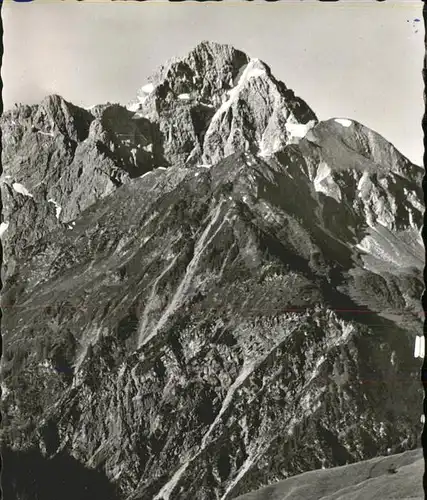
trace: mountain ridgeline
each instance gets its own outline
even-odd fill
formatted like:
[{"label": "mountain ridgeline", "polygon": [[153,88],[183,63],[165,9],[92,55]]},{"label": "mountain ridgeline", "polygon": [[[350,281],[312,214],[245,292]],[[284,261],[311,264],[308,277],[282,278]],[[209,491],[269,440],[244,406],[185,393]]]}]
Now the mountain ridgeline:
[{"label": "mountain ridgeline", "polygon": [[[1,231],[3,250],[2,330],[3,336],[1,446],[11,463],[33,463],[32,482],[23,467],[6,467],[2,483],[19,500],[34,498],[35,492],[45,500],[59,496],[129,500],[228,500],[310,470],[334,467],[419,448],[423,392],[419,382],[420,359],[414,359],[414,336],[421,334],[424,251],[421,235],[423,214],[422,171],[379,134],[346,117],[319,121],[309,106],[282,82],[276,80],[266,64],[226,45],[204,41],[186,56],[163,65],[128,105],[105,104],[83,109],[54,94],[37,105],[18,105],[0,117],[3,139],[1,189],[3,208]],[[60,490],[47,487],[57,477],[62,483]]]}]

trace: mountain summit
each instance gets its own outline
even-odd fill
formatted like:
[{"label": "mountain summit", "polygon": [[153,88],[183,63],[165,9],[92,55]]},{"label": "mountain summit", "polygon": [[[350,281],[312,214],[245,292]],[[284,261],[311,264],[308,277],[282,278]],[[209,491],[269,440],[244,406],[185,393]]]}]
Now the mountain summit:
[{"label": "mountain summit", "polygon": [[[82,110],[59,96],[50,96],[37,106],[18,106],[1,116],[3,142],[1,183],[3,218],[0,229],[4,253],[2,306],[3,310],[2,406],[3,424],[0,434],[3,452],[18,467],[3,474],[3,490],[19,500],[31,497],[132,500],[227,500],[309,470],[338,466],[410,450],[420,445],[422,394],[418,381],[419,363],[412,352],[416,335],[421,333],[424,251],[420,234],[424,209],[421,182],[423,173],[379,134],[348,118],[338,117],[319,122],[311,109],[273,76],[268,65],[228,46],[204,41],[185,57],[168,62],[141,88],[130,105],[105,104]],[[62,480],[60,491],[52,487],[52,476]],[[28,480],[27,468],[37,472]]]},{"label": "mountain summit", "polygon": [[175,60],[160,68],[149,84],[142,87],[138,93],[138,98],[127,107],[137,112],[137,116],[148,118],[158,124],[163,139],[166,162],[174,164],[181,163],[193,165],[198,162],[212,164],[239,150],[261,151],[265,153],[275,152],[292,141],[294,135],[300,136],[303,130],[317,123],[316,117],[309,107],[281,82],[277,81],[272,75],[269,67],[258,59],[251,59],[243,53],[229,46],[204,41],[184,58]]}]

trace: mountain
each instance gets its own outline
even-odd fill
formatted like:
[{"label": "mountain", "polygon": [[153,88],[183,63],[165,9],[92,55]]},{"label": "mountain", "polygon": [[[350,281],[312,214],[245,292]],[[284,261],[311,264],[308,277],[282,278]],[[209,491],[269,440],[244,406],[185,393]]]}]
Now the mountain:
[{"label": "mountain", "polygon": [[[308,105],[273,77],[269,66],[226,45],[203,42],[184,58],[172,60],[158,70],[127,107],[109,103],[84,110],[55,95],[34,106],[17,106],[0,117],[3,139],[1,190],[3,207],[2,238],[4,256],[2,294],[4,353],[2,360],[2,448],[13,463],[34,464],[31,483],[23,466],[3,475],[3,481],[17,499],[60,496],[136,500],[227,500],[309,470],[339,466],[417,448],[420,444],[422,401],[418,360],[414,360],[415,335],[421,335],[424,252],[421,235],[423,210],[422,172],[377,133],[346,117],[319,121]],[[48,488],[53,476],[62,481],[60,491]]]}]

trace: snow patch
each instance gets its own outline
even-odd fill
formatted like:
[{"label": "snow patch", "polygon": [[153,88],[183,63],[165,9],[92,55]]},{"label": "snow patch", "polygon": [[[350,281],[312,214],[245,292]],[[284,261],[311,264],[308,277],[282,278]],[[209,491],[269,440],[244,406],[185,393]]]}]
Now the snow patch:
[{"label": "snow patch", "polygon": [[132,112],[135,112],[139,110],[140,108],[140,104],[142,104],[138,101],[134,102],[133,102],[127,105],[127,109]]},{"label": "snow patch", "polygon": [[183,100],[189,100],[190,98],[190,94],[186,93],[183,93],[178,95],[178,99]]},{"label": "snow patch", "polygon": [[421,423],[425,423],[425,416],[426,415],[422,414],[420,420]]},{"label": "snow patch", "polygon": [[197,164],[196,167],[209,169],[209,167],[210,169],[212,165],[210,164]]},{"label": "snow patch", "polygon": [[48,199],[48,202],[54,204],[56,209],[56,218],[59,219],[60,214],[62,210],[62,208],[56,201],[52,199]]},{"label": "snow patch", "polygon": [[9,226],[9,222],[7,220],[6,222],[2,222],[0,225],[0,236],[2,236],[5,232]]},{"label": "snow patch", "polygon": [[140,92],[146,94],[150,94],[154,91],[155,87],[153,83],[148,83],[140,88]]},{"label": "snow patch", "polygon": [[243,74],[245,75],[245,79],[248,80],[252,78],[256,78],[261,76],[266,75],[266,73],[265,68],[261,67],[258,67],[255,65],[260,63],[260,59],[252,59],[249,63],[247,67],[245,72]]},{"label": "snow patch", "polygon": [[336,118],[335,121],[336,122],[345,127],[350,127],[352,125],[352,121],[348,119]]},{"label": "snow patch", "polygon": [[131,101],[127,106],[128,111],[136,112],[141,109],[141,104],[143,104],[147,98],[155,89],[155,85],[151,83],[150,83],[141,87],[138,91],[136,100]]},{"label": "snow patch", "polygon": [[145,177],[149,175],[150,174],[152,174],[152,171],[149,171],[143,174],[139,177],[140,179]]},{"label": "snow patch", "polygon": [[316,123],[315,120],[310,120],[308,123],[304,124],[288,122],[285,125],[286,130],[290,139],[300,139],[304,138],[308,131],[312,129]]},{"label": "snow patch", "polygon": [[25,196],[33,198],[33,196],[22,184],[18,183],[14,183],[13,182],[12,187],[16,192]]}]

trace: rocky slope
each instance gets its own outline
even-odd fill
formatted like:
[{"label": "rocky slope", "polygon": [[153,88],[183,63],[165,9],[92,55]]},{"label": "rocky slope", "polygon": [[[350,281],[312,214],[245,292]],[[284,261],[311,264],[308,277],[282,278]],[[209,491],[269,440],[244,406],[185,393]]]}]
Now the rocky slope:
[{"label": "rocky slope", "polygon": [[[421,181],[422,173],[381,136],[352,120],[336,119],[319,122],[311,109],[273,76],[267,65],[227,46],[203,42],[187,56],[164,65],[127,107],[107,104],[83,110],[57,96],[48,97],[38,106],[19,106],[2,116],[3,146],[2,200],[3,204],[2,240],[5,259],[3,268],[2,325],[5,347],[2,363],[2,444],[13,461],[26,460],[40,468],[31,486],[45,492],[50,471],[74,487],[72,496],[151,500],[227,499],[308,470],[339,465],[419,447],[422,394],[418,381],[419,361],[412,358],[415,334],[422,334],[421,303],[424,250],[420,235],[423,211]],[[3,478],[19,499],[29,493],[19,489],[20,471]],[[93,477],[99,493],[77,485],[79,477]]]}]

